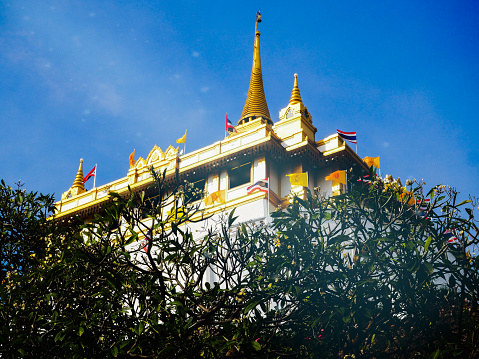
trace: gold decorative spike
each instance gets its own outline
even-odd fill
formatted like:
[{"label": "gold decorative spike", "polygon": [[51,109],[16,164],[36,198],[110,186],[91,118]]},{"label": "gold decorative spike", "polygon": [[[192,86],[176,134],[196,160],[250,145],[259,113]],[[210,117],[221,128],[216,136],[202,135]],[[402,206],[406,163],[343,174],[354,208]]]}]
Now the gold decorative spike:
[{"label": "gold decorative spike", "polygon": [[83,179],[83,168],[82,170],[83,164],[83,159],[80,159],[80,163],[79,168],[76,175],[75,179],[71,188],[80,188],[84,190]]},{"label": "gold decorative spike", "polygon": [[83,159],[80,159],[80,164],[74,181],[72,185],[69,190],[62,195],[62,199],[64,199],[68,198],[72,196],[75,196],[84,192],[86,192],[83,182]]},{"label": "gold decorative spike", "polygon": [[289,105],[293,105],[299,103],[303,104],[302,103],[302,101],[298,85],[297,76],[298,78],[298,76],[295,72],[294,77],[295,77],[294,81],[294,85],[289,103]]},{"label": "gold decorative spike", "polygon": [[[272,123],[264,92],[261,67],[260,52],[260,44],[259,39],[260,35],[260,31],[255,31],[255,35],[254,50],[252,71],[251,75],[249,88],[247,97],[240,120],[239,119],[238,125],[246,123],[251,119],[262,117]],[[258,10],[255,27],[256,30],[258,22],[261,22],[261,15]]]}]

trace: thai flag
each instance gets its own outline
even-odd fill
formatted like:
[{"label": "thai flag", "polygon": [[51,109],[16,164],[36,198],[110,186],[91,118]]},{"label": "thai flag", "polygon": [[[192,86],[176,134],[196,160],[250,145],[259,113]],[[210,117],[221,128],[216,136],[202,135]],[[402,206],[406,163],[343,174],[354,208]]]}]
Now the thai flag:
[{"label": "thai flag", "polygon": [[267,193],[268,193],[269,189],[269,179],[265,179],[258,181],[251,186],[250,185],[247,189],[247,193],[249,194],[257,190]]},{"label": "thai flag", "polygon": [[356,132],[347,132],[341,131],[338,129],[337,128],[337,132],[340,137],[350,142],[357,144]]},{"label": "thai flag", "polygon": [[424,219],[428,219],[428,212],[430,203],[430,199],[424,199],[420,200],[417,200],[416,202],[419,207],[417,213],[417,215],[424,218]]},{"label": "thai flag", "polygon": [[226,131],[231,133],[232,132],[236,133],[237,131],[228,118],[228,116],[226,113]]},{"label": "thai flag", "polygon": [[369,175],[364,175],[366,176],[359,177],[359,180],[358,178],[357,182],[370,183],[371,183],[371,180],[369,179]]},{"label": "thai flag", "polygon": [[83,184],[85,184],[88,180],[89,178],[97,176],[96,175],[96,171],[97,165],[95,165],[93,169],[83,178]]},{"label": "thai flag", "polygon": [[445,237],[446,236],[448,244],[449,243],[456,243],[454,242],[458,239],[457,238],[450,230],[446,230],[444,233]]},{"label": "thai flag", "polygon": [[143,247],[143,249],[146,253],[148,250],[148,243],[151,239],[152,235],[152,229],[150,228],[147,233],[142,243]]}]

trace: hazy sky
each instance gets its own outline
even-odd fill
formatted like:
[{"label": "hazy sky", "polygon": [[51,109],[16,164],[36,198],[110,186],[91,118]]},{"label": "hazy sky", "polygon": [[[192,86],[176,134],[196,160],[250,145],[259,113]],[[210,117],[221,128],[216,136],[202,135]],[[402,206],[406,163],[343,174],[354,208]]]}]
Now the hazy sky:
[{"label": "hazy sky", "polygon": [[[84,158],[84,175],[98,163],[97,186],[125,176],[129,168],[128,155],[135,149],[136,155],[146,157],[155,144],[165,149],[188,129],[187,153],[224,138],[225,112],[236,125],[243,108],[249,83],[253,51],[255,13],[260,7],[263,21],[260,25],[263,79],[267,102],[273,121],[277,122],[279,110],[288,104],[296,72],[302,98],[313,118],[317,140],[335,133],[336,129],[358,132],[358,152],[360,156],[381,156],[382,174],[391,174],[395,177],[423,179],[430,185],[442,183],[457,187],[463,194],[479,195],[479,146],[473,141],[479,130],[479,2],[475,1],[247,1],[71,1],[0,1],[0,177],[10,184],[22,179],[30,190],[56,194],[57,199],[72,185],[80,158]],[[93,187],[91,179],[85,187]]]}]

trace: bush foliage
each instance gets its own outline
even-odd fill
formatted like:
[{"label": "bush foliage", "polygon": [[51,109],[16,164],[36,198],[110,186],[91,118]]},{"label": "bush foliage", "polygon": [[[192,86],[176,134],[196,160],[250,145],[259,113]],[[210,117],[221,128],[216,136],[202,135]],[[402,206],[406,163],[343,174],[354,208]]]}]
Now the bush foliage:
[{"label": "bush foliage", "polygon": [[168,184],[163,175],[154,173],[156,194],[146,199],[143,193],[131,193],[126,198],[112,192],[112,202],[89,222],[49,218],[53,210],[53,197],[11,188],[2,181],[0,187],[0,280],[0,354],[7,358],[25,357],[80,358],[103,357],[176,358],[208,357],[374,358],[450,357],[473,358],[478,357],[478,260],[474,252],[478,239],[473,200],[458,203],[455,189],[439,186],[424,194],[421,183],[408,184],[408,189],[390,178],[350,184],[348,192],[331,198],[324,197],[319,189],[302,197],[291,197],[289,205],[274,212],[271,223],[255,226],[238,223],[233,211],[225,215],[221,227],[206,229],[201,238],[194,237],[187,224],[204,220],[193,186],[186,183]]}]

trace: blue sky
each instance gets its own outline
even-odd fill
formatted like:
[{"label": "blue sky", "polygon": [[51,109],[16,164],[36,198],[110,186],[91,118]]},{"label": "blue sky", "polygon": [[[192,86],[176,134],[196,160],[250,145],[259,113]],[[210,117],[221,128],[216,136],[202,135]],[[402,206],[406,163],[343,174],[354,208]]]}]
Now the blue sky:
[{"label": "blue sky", "polygon": [[[278,111],[287,105],[296,72],[303,101],[312,115],[318,139],[329,136],[338,129],[358,132],[358,152],[360,156],[381,156],[382,174],[391,174],[395,177],[423,179],[430,185],[444,183],[455,187],[464,194],[479,195],[479,148],[473,139],[479,131],[479,3],[475,1],[302,1],[288,2],[266,1],[32,1],[0,1],[0,177],[10,184],[22,179],[29,190],[55,194],[57,199],[72,185],[80,158],[84,158],[84,174],[98,163],[97,186],[125,176],[129,167],[128,156],[134,148],[136,155],[146,157],[155,144],[165,149],[188,129],[187,152],[203,147],[224,138],[224,119],[226,111],[234,124],[238,121],[246,98],[252,62],[255,13],[260,7],[263,21],[260,25],[263,79],[267,102],[274,121],[278,121]],[[85,186],[92,188],[92,179]]]}]

